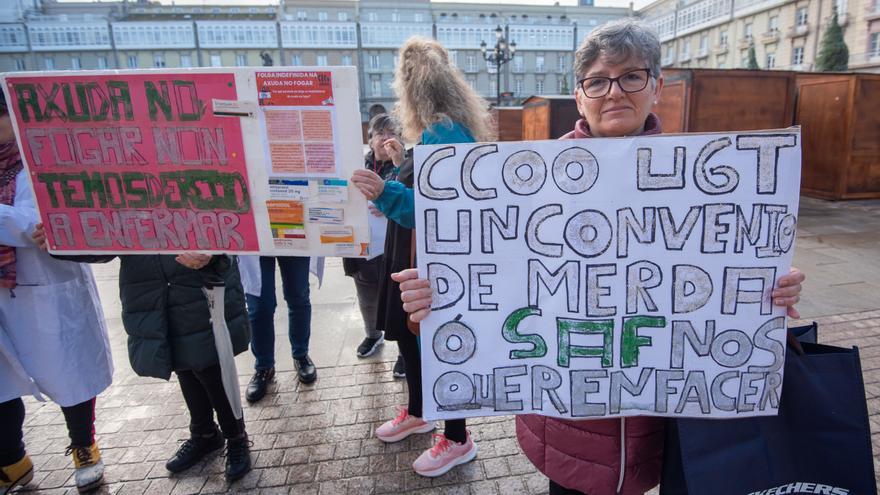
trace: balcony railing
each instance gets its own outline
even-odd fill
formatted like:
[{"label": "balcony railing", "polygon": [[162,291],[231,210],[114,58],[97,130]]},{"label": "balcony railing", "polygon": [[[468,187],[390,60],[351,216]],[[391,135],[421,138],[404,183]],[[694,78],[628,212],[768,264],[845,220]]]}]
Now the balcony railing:
[{"label": "balcony railing", "polygon": [[674,64],[675,62],[675,57],[673,56],[666,56],[668,57],[663,57],[662,62],[662,66],[666,67]]},{"label": "balcony railing", "polygon": [[680,63],[684,63],[690,61],[691,56],[690,53],[686,52],[685,53],[681,53],[678,58],[678,62]]},{"label": "balcony railing", "polygon": [[809,33],[810,29],[808,24],[801,25],[796,25],[792,27],[788,30],[788,37],[793,38],[805,36]]},{"label": "balcony railing", "polygon": [[753,36],[751,35],[746,35],[738,39],[738,45],[739,49],[745,49],[752,45],[754,41]]},{"label": "balcony railing", "polygon": [[724,44],[719,44],[714,47],[713,52],[715,55],[719,55],[727,53],[729,48],[727,43],[722,43]]},{"label": "balcony railing", "polygon": [[869,21],[874,20],[880,18],[880,0],[875,0],[872,5],[870,2],[867,6],[866,4],[865,20]]},{"label": "balcony railing", "polygon": [[778,29],[772,29],[768,31],[761,34],[761,43],[766,44],[775,43],[779,41],[780,37]]},{"label": "balcony railing", "polygon": [[704,48],[700,48],[696,56],[699,59],[705,58],[709,56],[709,51],[708,47]]}]

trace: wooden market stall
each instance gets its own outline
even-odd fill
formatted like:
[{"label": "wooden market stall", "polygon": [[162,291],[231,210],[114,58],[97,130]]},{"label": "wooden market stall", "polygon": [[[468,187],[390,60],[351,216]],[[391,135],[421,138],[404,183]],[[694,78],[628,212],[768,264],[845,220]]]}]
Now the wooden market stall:
[{"label": "wooden market stall", "polygon": [[728,131],[782,128],[792,125],[794,112],[795,92],[795,73],[787,71],[694,69],[668,69],[663,72],[665,81],[656,110],[665,133]]},{"label": "wooden market stall", "polygon": [[795,118],[795,122],[802,126],[802,136],[803,162],[801,188],[805,195],[828,199],[853,199],[880,198],[880,74],[856,73],[803,73],[796,76],[798,95]]},{"label": "wooden market stall", "polygon": [[497,126],[498,136],[498,141],[522,141],[522,136],[523,120],[522,122],[523,107],[519,106],[512,106],[508,107],[493,107],[492,114]]},{"label": "wooden market stall", "polygon": [[576,121],[580,118],[574,95],[541,95],[528,97],[523,103],[522,118],[522,140],[536,140],[557,139],[573,129]]}]

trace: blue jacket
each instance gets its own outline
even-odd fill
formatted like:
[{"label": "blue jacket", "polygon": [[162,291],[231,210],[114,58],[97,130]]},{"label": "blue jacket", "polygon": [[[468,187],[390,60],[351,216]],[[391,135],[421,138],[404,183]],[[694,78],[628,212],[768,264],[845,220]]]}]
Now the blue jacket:
[{"label": "blue jacket", "polygon": [[[382,194],[374,200],[375,207],[391,220],[406,228],[412,229],[415,225],[414,202],[414,190],[397,181],[386,181]],[[437,122],[423,132],[420,144],[426,145],[439,144],[469,143],[475,141],[469,129],[458,122]]]}]

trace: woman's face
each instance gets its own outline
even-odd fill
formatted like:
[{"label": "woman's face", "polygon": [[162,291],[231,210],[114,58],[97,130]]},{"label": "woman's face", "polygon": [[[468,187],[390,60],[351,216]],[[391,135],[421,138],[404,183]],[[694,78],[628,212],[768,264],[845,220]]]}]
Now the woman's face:
[{"label": "woman's face", "polygon": [[[602,81],[591,80],[574,88],[578,110],[588,123],[592,134],[598,137],[616,137],[637,135],[642,132],[646,118],[658,100],[663,83],[662,76],[656,79],[638,71],[647,68],[647,64],[643,61],[632,58],[622,63],[614,65],[608,63],[603,54],[586,71],[580,78],[605,77],[610,78],[625,77],[617,82],[612,83],[606,95],[590,99],[585,93],[582,86],[591,84],[601,89]],[[628,93],[621,89],[620,82],[626,88],[638,87],[638,77],[647,77],[647,83],[644,89]]]},{"label": "woman's face", "polygon": [[15,137],[10,115],[8,114],[0,116],[0,144],[5,144],[14,141]]},{"label": "woman's face", "polygon": [[391,159],[382,144],[389,139],[398,139],[397,135],[392,131],[386,129],[376,131],[370,139],[369,144],[374,156],[377,161],[386,161]]}]

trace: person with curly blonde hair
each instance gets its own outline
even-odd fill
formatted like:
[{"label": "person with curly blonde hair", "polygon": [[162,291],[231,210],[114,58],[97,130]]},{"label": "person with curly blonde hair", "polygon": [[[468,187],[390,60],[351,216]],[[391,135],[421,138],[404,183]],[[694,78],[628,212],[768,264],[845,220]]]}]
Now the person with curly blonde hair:
[{"label": "person with curly blonde hair", "polygon": [[[425,145],[492,141],[495,137],[487,103],[467,84],[458,68],[450,63],[448,52],[436,41],[421,37],[412,37],[399,49],[399,60],[393,87],[399,99],[394,112],[405,140]],[[396,340],[405,363],[409,397],[407,406],[400,406],[398,415],[377,428],[376,436],[384,442],[397,442],[415,433],[426,433],[434,430],[434,424],[423,419],[421,363],[418,337],[408,331],[398,283],[388,277],[412,266],[411,253],[412,231],[415,225],[413,183],[413,163],[411,157],[401,165],[398,181],[384,180],[372,171],[364,169],[353,172],[352,183],[389,219],[385,250],[384,284],[380,288],[380,323],[384,322],[386,340]],[[431,448],[422,453],[412,465],[416,473],[429,477],[440,476],[456,466],[474,460],[478,449],[468,432],[464,419],[446,420],[444,433],[435,435],[436,440]]]}]

